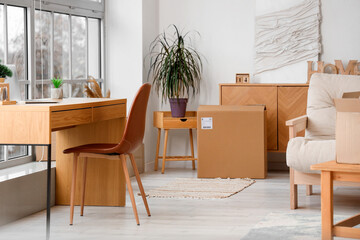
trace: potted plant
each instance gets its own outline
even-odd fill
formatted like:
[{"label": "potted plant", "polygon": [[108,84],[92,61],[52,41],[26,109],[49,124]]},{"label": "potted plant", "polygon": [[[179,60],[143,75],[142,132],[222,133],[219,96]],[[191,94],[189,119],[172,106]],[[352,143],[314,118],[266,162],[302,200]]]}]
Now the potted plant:
[{"label": "potted plant", "polygon": [[153,73],[153,85],[158,93],[162,92],[162,100],[166,102],[169,97],[169,99],[172,115],[174,117],[184,117],[185,115],[187,102],[190,95],[190,90],[192,90],[192,96],[199,92],[202,68],[202,61],[199,53],[187,43],[192,41],[191,40],[189,32],[182,34],[175,25],[172,25],[174,29],[174,33],[173,36],[168,36],[165,32],[159,35],[152,43],[150,47],[150,57],[151,55],[149,77],[151,72]]},{"label": "potted plant", "polygon": [[0,83],[4,83],[6,77],[12,77],[13,74],[11,70],[6,66],[2,64],[1,63],[1,59],[0,62]]},{"label": "potted plant", "polygon": [[60,78],[53,78],[52,80],[51,78],[51,83],[52,81],[54,87],[52,88],[51,89],[51,98],[54,99],[62,99],[63,97],[63,89],[61,87],[63,83],[63,80]]}]

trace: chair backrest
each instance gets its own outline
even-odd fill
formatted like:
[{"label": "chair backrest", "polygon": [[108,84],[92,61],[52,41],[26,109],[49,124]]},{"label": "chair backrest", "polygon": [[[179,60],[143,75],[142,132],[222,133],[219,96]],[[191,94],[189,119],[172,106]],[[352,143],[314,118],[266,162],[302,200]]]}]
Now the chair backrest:
[{"label": "chair backrest", "polygon": [[336,110],[333,99],[336,98],[341,98],[344,92],[349,92],[360,91],[360,76],[352,75],[324,74],[326,73],[314,73],[311,78],[308,93],[307,108],[308,124],[305,136],[308,139],[335,139]]},{"label": "chair backrest", "polygon": [[132,104],[122,140],[118,146],[120,152],[125,152],[130,153],[136,149],[143,141],[144,134],[145,130],[146,112],[151,88],[151,84],[145,82],[140,88]]}]

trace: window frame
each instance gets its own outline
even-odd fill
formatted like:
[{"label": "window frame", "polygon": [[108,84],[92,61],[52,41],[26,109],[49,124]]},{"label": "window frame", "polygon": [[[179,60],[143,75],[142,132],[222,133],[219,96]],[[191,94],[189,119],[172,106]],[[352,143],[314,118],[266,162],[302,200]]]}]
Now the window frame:
[{"label": "window frame", "polygon": [[[46,84],[51,83],[50,79],[40,80],[36,80],[36,65],[35,42],[35,10],[47,11],[51,13],[51,52],[51,74],[53,74],[54,55],[54,13],[65,14],[69,15],[70,26],[69,30],[70,34],[69,53],[70,57],[69,68],[69,79],[64,81],[64,83],[85,83],[88,79],[73,79],[72,72],[72,28],[71,24],[73,16],[85,17],[86,21],[86,77],[89,77],[89,48],[88,50],[89,41],[88,28],[89,18],[94,18],[99,20],[99,70],[99,78],[95,78],[99,83],[104,94],[106,89],[105,74],[105,52],[106,48],[105,43],[105,0],[99,2],[83,0],[0,0],[0,4],[7,8],[7,6],[23,7],[25,16],[24,21],[24,34],[25,68],[25,79],[18,80],[20,87],[25,86],[25,99],[34,99],[36,95],[36,85],[40,83]],[[0,161],[0,169],[29,162],[34,160],[35,147],[28,147],[27,156],[23,156],[15,158],[8,159],[8,147],[4,145],[4,161]],[[7,17],[4,12],[4,38],[6,42],[4,49],[4,57],[7,63],[8,52]],[[69,92],[69,97],[71,97],[71,86]]]}]

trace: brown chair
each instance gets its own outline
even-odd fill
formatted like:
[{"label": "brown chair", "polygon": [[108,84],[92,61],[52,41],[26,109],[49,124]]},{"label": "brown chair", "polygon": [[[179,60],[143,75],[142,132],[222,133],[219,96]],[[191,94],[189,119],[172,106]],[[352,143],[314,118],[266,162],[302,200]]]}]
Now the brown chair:
[{"label": "brown chair", "polygon": [[122,164],[127,186],[132,204],[134,214],[138,225],[140,225],[132,187],[127,167],[125,153],[129,156],[144,203],[148,216],[151,216],[142,184],[132,152],[143,142],[145,128],[146,112],[151,85],[147,83],[141,86],[133,102],[123,136],[119,144],[105,144],[101,143],[95,144],[89,144],[75,147],[64,150],[65,154],[70,153],[74,153],[73,164],[73,169],[70,204],[70,225],[73,225],[74,202],[75,198],[76,174],[78,158],[83,157],[84,161],[83,181],[81,203],[81,211],[80,215],[83,217],[85,191],[87,158],[103,158],[113,160],[120,160]]}]

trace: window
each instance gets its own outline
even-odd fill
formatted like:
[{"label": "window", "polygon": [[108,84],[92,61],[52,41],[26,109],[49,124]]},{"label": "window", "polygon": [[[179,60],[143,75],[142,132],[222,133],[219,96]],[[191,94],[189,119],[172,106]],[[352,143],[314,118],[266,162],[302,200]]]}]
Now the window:
[{"label": "window", "polygon": [[[36,66],[36,98],[46,98],[50,97],[51,84],[49,80],[53,77],[59,77],[65,80],[64,89],[64,93],[65,97],[84,97],[84,84],[90,75],[101,82],[100,75],[101,62],[100,43],[101,34],[100,27],[100,19],[77,16],[71,16],[67,14],[36,10],[35,13],[35,44]],[[53,51],[51,45],[53,43]]]},{"label": "window", "polygon": [[[26,34],[25,29],[26,9],[22,7],[2,5],[0,5],[0,33],[2,37],[0,39],[0,59],[2,63],[7,65],[12,69],[14,76],[9,81],[11,84],[11,88],[18,98],[23,99],[25,98],[25,88],[20,86],[19,81],[27,79],[26,66],[27,65],[26,58],[26,50],[25,52],[26,43],[25,39]],[[6,162],[20,158],[27,157],[29,152],[27,146],[0,146],[0,162]]]},{"label": "window", "polygon": [[[58,77],[64,79],[64,97],[84,97],[84,85],[89,76],[94,77],[102,87],[104,86],[103,65],[103,33],[102,22],[104,18],[104,0],[79,0],[75,1],[53,0],[0,0],[0,60],[11,68],[14,73],[11,83],[12,98],[19,100],[42,98],[50,98],[51,78]],[[26,146],[0,146],[0,169],[8,163],[24,158],[30,159],[31,149]]]}]

